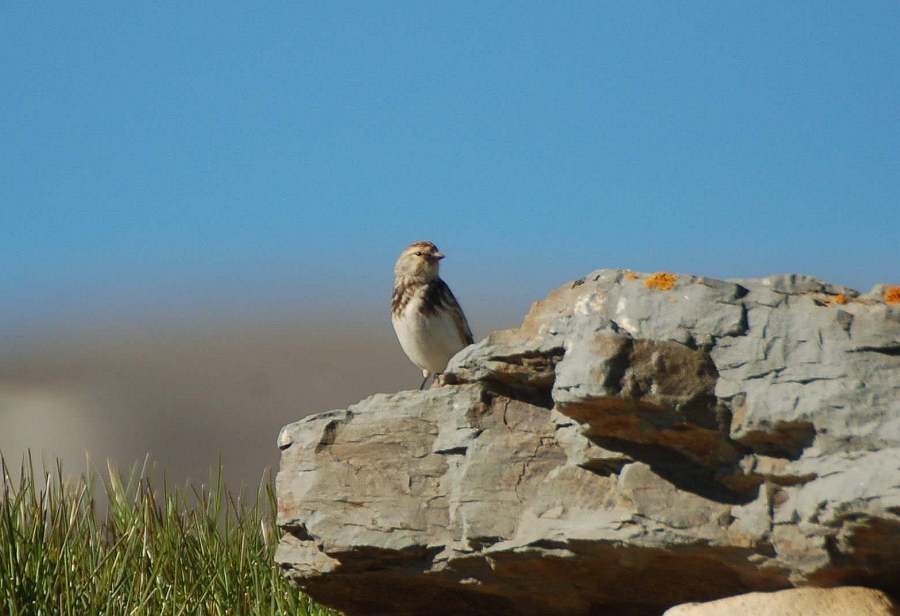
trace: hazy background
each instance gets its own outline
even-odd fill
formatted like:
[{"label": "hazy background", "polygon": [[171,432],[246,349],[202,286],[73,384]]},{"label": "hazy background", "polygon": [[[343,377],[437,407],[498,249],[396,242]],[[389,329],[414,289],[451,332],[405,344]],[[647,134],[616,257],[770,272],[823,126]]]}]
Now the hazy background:
[{"label": "hazy background", "polygon": [[345,406],[370,393],[416,386],[419,377],[394,341],[387,314],[393,259],[409,241],[431,238],[448,255],[444,271],[479,335],[518,321],[530,302],[560,283],[598,267],[671,270],[731,278],[795,270],[867,290],[875,282],[900,282],[900,4],[892,1],[848,2],[413,3],[289,3],[264,6],[94,3],[3,4],[0,15],[0,452],[16,460],[26,448],[79,468],[86,452],[127,465],[149,451],[174,478],[203,476],[221,452],[230,478],[254,483],[262,468],[277,461],[277,428],[310,412]]}]

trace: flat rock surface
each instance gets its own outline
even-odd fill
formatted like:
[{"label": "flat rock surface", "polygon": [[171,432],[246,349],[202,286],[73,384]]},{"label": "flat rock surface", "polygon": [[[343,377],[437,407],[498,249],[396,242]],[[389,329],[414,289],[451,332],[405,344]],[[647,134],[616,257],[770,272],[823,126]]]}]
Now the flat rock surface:
[{"label": "flat rock surface", "polygon": [[900,612],[891,600],[883,592],[863,587],[839,587],[835,588],[801,588],[784,590],[771,593],[751,593],[705,603],[696,603],[680,605],[666,611],[664,616],[864,616],[895,616]]},{"label": "flat rock surface", "polygon": [[534,305],[519,328],[496,332],[456,354],[437,388],[376,395],[346,409],[325,412],[284,427],[277,441],[283,455],[277,481],[279,524],[285,533],[276,557],[289,575],[317,600],[352,614],[657,614],[676,604],[805,585],[828,586],[858,584],[900,594],[900,309],[877,292],[866,295],[797,274],[731,282],[695,277],[601,269],[556,290]]}]

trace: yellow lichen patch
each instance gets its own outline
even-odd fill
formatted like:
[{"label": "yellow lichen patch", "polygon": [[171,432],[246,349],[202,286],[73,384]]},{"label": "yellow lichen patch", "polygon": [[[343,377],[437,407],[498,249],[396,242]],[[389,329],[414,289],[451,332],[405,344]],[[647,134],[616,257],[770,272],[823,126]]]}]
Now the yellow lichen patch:
[{"label": "yellow lichen patch", "polygon": [[625,273],[625,279],[630,280],[636,280],[640,279],[640,277],[636,272],[632,271],[629,271]]},{"label": "yellow lichen patch", "polygon": [[838,294],[834,297],[834,302],[837,304],[842,305],[847,304],[849,300],[848,299],[846,295],[842,293]]},{"label": "yellow lichen patch", "polygon": [[645,286],[650,289],[654,289],[666,291],[672,289],[678,279],[678,276],[674,274],[666,272],[657,272],[648,277],[644,282]]},{"label": "yellow lichen patch", "polygon": [[888,304],[900,304],[900,286],[887,286],[884,291],[884,301]]}]

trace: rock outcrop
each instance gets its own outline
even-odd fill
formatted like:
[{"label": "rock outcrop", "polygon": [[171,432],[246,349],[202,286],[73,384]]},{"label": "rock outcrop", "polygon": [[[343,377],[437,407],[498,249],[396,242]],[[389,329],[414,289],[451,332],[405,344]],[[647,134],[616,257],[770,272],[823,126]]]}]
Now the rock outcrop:
[{"label": "rock outcrop", "polygon": [[865,295],[808,277],[794,275],[730,282],[695,277],[602,270],[563,286],[533,306],[520,328],[494,333],[454,356],[438,388],[373,396],[347,409],[317,414],[285,427],[277,440],[283,456],[277,482],[279,524],[285,533],[275,558],[313,598],[351,614],[659,614],[675,604],[798,586],[865,585],[898,595],[900,586],[900,308],[884,287]]}]

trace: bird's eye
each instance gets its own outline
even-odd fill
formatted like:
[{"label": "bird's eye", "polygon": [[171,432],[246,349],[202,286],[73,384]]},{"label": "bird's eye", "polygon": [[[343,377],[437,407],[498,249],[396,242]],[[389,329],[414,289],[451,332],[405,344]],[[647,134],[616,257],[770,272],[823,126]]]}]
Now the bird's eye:
[{"label": "bird's eye", "polygon": [[417,256],[422,256],[423,254],[423,253],[419,251],[420,252],[417,252],[413,253]]}]

